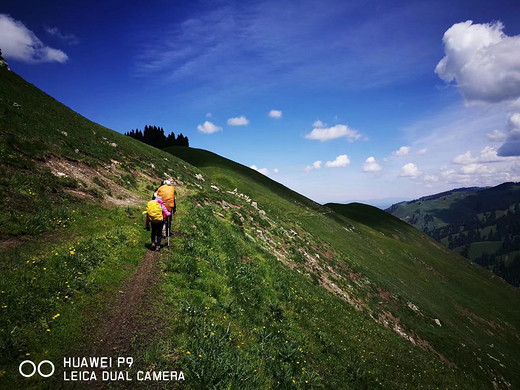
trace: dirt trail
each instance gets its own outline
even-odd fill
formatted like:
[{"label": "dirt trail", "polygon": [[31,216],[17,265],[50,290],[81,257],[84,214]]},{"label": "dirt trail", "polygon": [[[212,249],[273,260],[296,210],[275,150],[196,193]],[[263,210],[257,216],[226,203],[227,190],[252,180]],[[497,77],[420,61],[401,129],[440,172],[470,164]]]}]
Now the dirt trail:
[{"label": "dirt trail", "polygon": [[159,258],[159,253],[153,251],[149,251],[144,258],[142,263],[131,279],[127,281],[118,294],[119,294],[109,309],[107,316],[101,324],[94,339],[96,341],[91,348],[90,356],[114,356],[119,352],[129,350],[134,334],[142,332],[141,326],[148,326],[142,323],[142,314],[147,312],[147,295],[158,279],[156,264]]}]

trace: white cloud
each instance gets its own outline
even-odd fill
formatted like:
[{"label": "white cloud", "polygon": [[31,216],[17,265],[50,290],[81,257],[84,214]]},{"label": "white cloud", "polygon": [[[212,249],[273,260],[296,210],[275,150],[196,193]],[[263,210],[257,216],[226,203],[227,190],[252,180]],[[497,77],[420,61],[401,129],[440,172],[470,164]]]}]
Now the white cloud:
[{"label": "white cloud", "polygon": [[473,157],[470,151],[467,151],[466,153],[459,155],[454,158],[453,162],[457,164],[464,165],[487,163],[493,163],[498,162],[507,161],[511,159],[510,157],[505,157],[499,156],[496,148],[491,146],[485,146],[481,151],[479,157]]},{"label": "white cloud", "polygon": [[425,155],[427,151],[427,148],[423,148],[419,150],[419,152],[418,150],[416,154],[419,155]]},{"label": "white cloud", "polygon": [[30,63],[47,62],[56,62],[63,63],[68,60],[68,56],[62,51],[45,46],[39,38],[22,23],[13,19],[8,15],[4,14],[0,14],[0,48],[4,57]]},{"label": "white cloud", "polygon": [[392,153],[394,156],[398,156],[398,157],[407,155],[410,151],[411,148],[408,146],[401,146],[399,150],[395,151]]},{"label": "white cloud", "polygon": [[317,170],[321,169],[322,163],[322,161],[318,160],[319,161],[315,161],[312,165],[308,165],[304,167],[304,169],[307,173],[308,172],[312,170]]},{"label": "white cloud", "polygon": [[218,126],[217,126],[211,122],[207,121],[205,121],[203,125],[198,125],[197,127],[198,131],[203,133],[206,134],[211,134],[220,131],[222,131],[222,127]]},{"label": "white cloud", "polygon": [[481,24],[474,24],[471,20],[455,24],[445,32],[443,39],[444,44],[445,56],[436,66],[435,71],[441,79],[447,82],[455,81],[462,95],[468,103],[477,102],[500,102],[520,97],[520,40],[520,36],[510,37],[503,33],[504,25],[500,22]]},{"label": "white cloud", "polygon": [[268,176],[270,172],[269,171],[267,168],[262,168],[258,169],[256,165],[254,165],[250,166],[250,168],[255,170],[264,175]]},{"label": "white cloud", "polygon": [[320,120],[316,120],[313,124],[313,127],[316,128],[323,128],[327,126],[326,123],[325,123]]},{"label": "white cloud", "polygon": [[278,168],[274,168],[273,173],[277,174],[278,172],[279,174],[279,169]]},{"label": "white cloud", "polygon": [[490,146],[486,146],[480,153],[480,155],[479,162],[483,163],[487,163],[504,161],[509,160],[509,158],[503,157],[498,156],[498,153],[496,148]]},{"label": "white cloud", "polygon": [[64,42],[71,45],[75,45],[79,43],[79,39],[73,34],[65,34],[60,31],[57,27],[45,27],[45,31],[50,35],[55,37]]},{"label": "white cloud", "polygon": [[465,165],[470,164],[477,162],[477,158],[472,157],[471,153],[472,152],[468,151],[466,153],[456,156],[453,161],[454,163],[459,164]]},{"label": "white cloud", "polygon": [[470,175],[477,174],[493,174],[495,171],[495,169],[491,167],[486,166],[486,165],[474,163],[475,164],[469,164],[462,167],[461,168],[461,173]]},{"label": "white cloud", "polygon": [[494,142],[501,142],[505,140],[506,139],[506,135],[505,133],[498,130],[493,130],[493,131],[486,134],[488,140]]},{"label": "white cloud", "polygon": [[368,157],[365,161],[363,165],[363,171],[366,172],[377,172],[382,170],[382,168],[380,164],[378,164],[374,157]]},{"label": "white cloud", "polygon": [[344,154],[336,157],[337,158],[333,161],[327,161],[325,165],[327,166],[325,167],[344,167],[350,164],[350,160],[348,156],[349,155]]},{"label": "white cloud", "polygon": [[318,140],[322,142],[334,139],[343,137],[347,138],[350,143],[356,140],[359,140],[362,136],[359,132],[355,130],[350,128],[346,125],[339,124],[335,126],[327,128],[314,128],[311,133],[307,134],[305,138],[314,140]]},{"label": "white cloud", "polygon": [[213,115],[209,112],[207,113],[206,114],[206,118],[211,118],[212,116]]},{"label": "white cloud", "polygon": [[228,125],[235,126],[241,126],[248,125],[250,121],[244,116],[240,116],[240,117],[229,118],[227,121]]},{"label": "white cloud", "polygon": [[421,173],[418,168],[416,164],[412,163],[407,163],[401,168],[401,172],[400,176],[405,177],[417,178]]},{"label": "white cloud", "polygon": [[439,181],[439,177],[436,175],[428,175],[424,176],[424,181],[429,182],[435,182]]},{"label": "white cloud", "polygon": [[268,114],[270,118],[278,119],[282,117],[282,111],[280,110],[270,110],[269,114]]}]

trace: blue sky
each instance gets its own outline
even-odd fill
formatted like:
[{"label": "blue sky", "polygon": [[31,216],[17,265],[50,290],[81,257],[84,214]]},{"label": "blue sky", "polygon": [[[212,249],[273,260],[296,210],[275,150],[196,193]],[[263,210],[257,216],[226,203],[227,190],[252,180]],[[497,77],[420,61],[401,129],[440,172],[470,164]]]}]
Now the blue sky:
[{"label": "blue sky", "polygon": [[520,181],[520,2],[514,1],[204,1],[93,2],[80,1],[2,1],[0,8],[0,46],[13,71],[92,121],[121,132],[154,124],[189,137],[191,146],[207,149],[262,171],[270,177],[319,202],[360,200],[379,205],[388,203],[388,199],[410,199],[456,187],[494,185],[507,181]]}]

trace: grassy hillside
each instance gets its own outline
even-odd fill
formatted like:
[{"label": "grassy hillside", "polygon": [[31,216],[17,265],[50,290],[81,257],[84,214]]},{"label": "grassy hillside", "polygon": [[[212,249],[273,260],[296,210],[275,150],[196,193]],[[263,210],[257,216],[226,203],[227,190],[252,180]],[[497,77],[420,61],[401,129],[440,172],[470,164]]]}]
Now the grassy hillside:
[{"label": "grassy hillside", "polygon": [[422,198],[414,201],[398,203],[387,210],[392,214],[398,217],[423,231],[446,246],[467,258],[489,269],[512,284],[520,287],[520,183],[505,183],[492,188],[480,188],[460,189]]},{"label": "grassy hillside", "polygon": [[[476,382],[485,387],[490,384],[484,379],[491,371],[510,382],[515,375],[509,368],[519,364],[518,347],[512,347],[512,343],[518,346],[519,292],[490,274],[445,249],[419,231],[376,209],[362,205],[355,205],[345,217],[328,208],[299,202],[292,194],[259,173],[222,158],[200,150],[173,148],[168,151],[199,167],[220,190],[218,198],[235,190],[257,201],[259,208],[266,211],[266,220],[248,223],[246,218],[242,228],[246,237],[250,236],[261,242],[264,237],[264,248],[280,260],[358,309],[357,316],[365,316],[401,335],[401,341],[423,346],[439,362],[449,362],[448,367],[456,367],[466,374],[470,372]],[[498,345],[508,360],[508,364],[494,360]],[[388,352],[371,351],[387,362]],[[288,237],[295,233],[294,237],[303,239],[292,243]],[[343,318],[346,327],[352,316]],[[407,377],[407,373],[401,371],[399,375]],[[271,182],[270,186],[258,184]]]},{"label": "grassy hillside", "polygon": [[[381,388],[511,388],[520,387],[519,291],[442,247],[418,231],[360,204],[347,214],[322,207],[253,170],[206,151],[179,147],[162,152],[86,120],[4,68],[0,68],[0,124],[2,163],[0,198],[6,213],[1,217],[0,312],[0,388],[66,388],[60,364],[53,378],[22,378],[17,369],[23,359],[60,361],[64,356],[131,356],[136,360],[129,374],[137,371],[182,370],[187,380],[179,383],[144,382],[143,387],[171,387],[192,389]],[[148,232],[143,230],[142,209],[159,179],[170,176],[175,183],[178,203],[171,246],[152,258],[147,250]],[[154,260],[144,298],[126,295],[132,284],[140,285],[143,265]],[[114,320],[128,309],[137,317],[120,322]],[[113,388],[127,387],[128,383],[115,381]],[[105,341],[106,333],[118,336]]]},{"label": "grassy hillside", "polygon": [[0,307],[0,388],[22,388],[27,385],[48,388],[48,384],[25,380],[18,373],[18,364],[25,359],[58,361],[91,342],[92,331],[102,320],[114,295],[124,281],[131,277],[145,253],[149,234],[143,230],[144,223],[142,213],[145,203],[161,179],[172,176],[181,197],[184,191],[183,180],[189,180],[196,170],[170,155],[131,139],[83,118],[7,69],[0,67],[0,208]]}]

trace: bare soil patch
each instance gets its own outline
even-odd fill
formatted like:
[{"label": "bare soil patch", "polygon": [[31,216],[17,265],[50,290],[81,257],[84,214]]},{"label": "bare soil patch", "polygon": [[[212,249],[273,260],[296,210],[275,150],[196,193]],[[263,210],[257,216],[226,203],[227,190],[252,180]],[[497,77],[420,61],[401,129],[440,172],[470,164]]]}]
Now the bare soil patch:
[{"label": "bare soil patch", "polygon": [[156,266],[159,256],[157,252],[149,251],[146,255],[141,265],[131,279],[127,281],[112,304],[105,319],[101,324],[94,339],[96,341],[92,347],[91,356],[116,356],[118,353],[129,350],[132,340],[132,336],[145,330],[140,329],[142,314],[147,311],[147,295],[159,278]]},{"label": "bare soil patch", "polygon": [[95,198],[87,190],[95,188],[103,194],[103,203],[107,206],[127,206],[141,204],[143,200],[138,196],[112,180],[108,177],[116,175],[121,175],[120,169],[116,166],[119,165],[114,163],[107,168],[99,167],[97,170],[84,163],[72,160],[54,158],[49,160],[45,164],[55,176],[64,176],[73,178],[77,180],[85,186],[73,190],[69,190],[69,193],[83,199],[93,200]]}]

